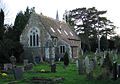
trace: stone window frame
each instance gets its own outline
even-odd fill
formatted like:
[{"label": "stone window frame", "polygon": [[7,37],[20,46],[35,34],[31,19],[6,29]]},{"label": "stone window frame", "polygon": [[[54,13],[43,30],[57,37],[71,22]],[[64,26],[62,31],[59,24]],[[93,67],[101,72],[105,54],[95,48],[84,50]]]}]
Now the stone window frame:
[{"label": "stone window frame", "polygon": [[60,45],[59,48],[59,52],[60,54],[64,54],[66,51],[66,45]]},{"label": "stone window frame", "polygon": [[33,27],[29,30],[28,35],[29,40],[28,43],[29,47],[40,47],[40,41],[39,36],[40,38],[40,32],[38,28],[37,27]]}]

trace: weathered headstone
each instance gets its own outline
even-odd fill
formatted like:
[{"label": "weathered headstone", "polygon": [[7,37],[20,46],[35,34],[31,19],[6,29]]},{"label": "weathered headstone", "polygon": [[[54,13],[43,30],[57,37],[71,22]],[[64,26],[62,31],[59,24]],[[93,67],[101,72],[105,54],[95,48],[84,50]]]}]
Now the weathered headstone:
[{"label": "weathered headstone", "polygon": [[10,60],[13,66],[15,65],[16,61],[16,60],[15,56],[12,56],[11,55]]},{"label": "weathered headstone", "polygon": [[78,68],[77,66],[79,75],[84,73],[82,72],[84,71],[83,68],[83,64],[82,60],[78,59],[77,62]]},{"label": "weathered headstone", "polygon": [[33,65],[34,64],[30,63],[26,65],[25,64],[24,69],[25,71],[32,70],[33,69]]},{"label": "weathered headstone", "polygon": [[94,64],[93,60],[91,60],[89,66],[90,71],[88,75],[88,79],[93,79],[93,74]]},{"label": "weathered headstone", "polygon": [[8,64],[4,64],[4,70],[6,71],[10,69],[12,69],[12,64],[10,63],[6,63]]},{"label": "weathered headstone", "polygon": [[16,80],[19,80],[23,78],[23,67],[17,67],[13,70],[15,70],[15,76]]},{"label": "weathered headstone", "polygon": [[97,64],[97,57],[95,55],[94,59]]},{"label": "weathered headstone", "polygon": [[85,58],[85,62],[84,60],[85,63],[86,73],[89,73],[90,72],[89,65],[89,59],[87,55]]},{"label": "weathered headstone", "polygon": [[105,57],[101,56],[100,61],[100,62],[101,67],[103,64],[104,58]]},{"label": "weathered headstone", "polygon": [[113,64],[113,80],[117,80],[117,63],[116,60]]},{"label": "weathered headstone", "polygon": [[4,69],[4,65],[2,64],[0,64],[0,70]]},{"label": "weathered headstone", "polygon": [[95,59],[90,60],[93,62],[93,68],[95,68],[97,63],[95,60]]},{"label": "weathered headstone", "polygon": [[104,59],[106,56],[107,51],[106,53],[104,50],[103,55]]},{"label": "weathered headstone", "polygon": [[88,56],[86,56],[85,59],[85,65],[86,73],[88,80],[90,77],[90,64]]},{"label": "weathered headstone", "polygon": [[118,58],[117,54],[115,52],[114,60],[117,60]]},{"label": "weathered headstone", "polygon": [[90,71],[93,71],[94,67],[94,62],[91,60],[89,65],[90,69]]},{"label": "weathered headstone", "polygon": [[120,79],[120,64],[118,64],[118,76]]},{"label": "weathered headstone", "polygon": [[40,63],[40,58],[41,57],[37,56],[33,59],[35,59],[35,63],[38,64]]},{"label": "weathered headstone", "polygon": [[28,63],[28,59],[24,59],[24,65],[27,65]]},{"label": "weathered headstone", "polygon": [[76,65],[77,69],[79,67],[79,63],[78,60],[80,59],[77,59],[76,61]]},{"label": "weathered headstone", "polygon": [[15,70],[16,64],[15,66],[16,60],[15,56],[12,55],[10,58],[10,62],[12,63],[12,69],[14,76],[15,80],[16,79],[15,74]]},{"label": "weathered headstone", "polygon": [[51,72],[55,73],[56,71],[56,64],[52,64],[51,67]]}]

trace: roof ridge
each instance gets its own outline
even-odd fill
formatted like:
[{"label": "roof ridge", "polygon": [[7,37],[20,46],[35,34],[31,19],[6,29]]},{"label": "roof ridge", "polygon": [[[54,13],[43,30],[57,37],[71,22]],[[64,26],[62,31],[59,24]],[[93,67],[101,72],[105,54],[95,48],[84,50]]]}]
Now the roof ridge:
[{"label": "roof ridge", "polygon": [[69,25],[63,21],[59,21],[51,17],[41,14],[36,13],[37,15],[42,17],[45,18],[52,20],[59,23],[63,23]]}]

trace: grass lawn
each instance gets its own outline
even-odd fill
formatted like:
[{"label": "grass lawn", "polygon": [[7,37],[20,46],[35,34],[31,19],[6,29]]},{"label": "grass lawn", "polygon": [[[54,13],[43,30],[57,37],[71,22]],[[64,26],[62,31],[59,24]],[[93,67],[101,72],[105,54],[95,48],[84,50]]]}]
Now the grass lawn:
[{"label": "grass lawn", "polygon": [[[49,64],[44,63],[42,64],[41,64],[34,66],[33,71],[29,71],[24,73],[23,80],[16,81],[18,82],[13,84],[32,84],[31,81],[32,77],[36,77],[49,78],[63,77],[64,79],[64,81],[58,84],[120,84],[120,79],[116,80],[117,81],[109,80],[98,80],[94,79],[90,80],[87,80],[85,75],[78,75],[77,68],[76,70],[76,65],[72,63],[73,64],[70,64],[65,70],[63,67],[63,63],[57,63],[57,72],[55,73],[36,73],[36,71],[40,71],[41,69],[48,70],[50,71],[50,67]],[[12,75],[11,77],[5,78],[0,78],[0,84],[9,84],[7,83],[14,80],[13,76]]]}]

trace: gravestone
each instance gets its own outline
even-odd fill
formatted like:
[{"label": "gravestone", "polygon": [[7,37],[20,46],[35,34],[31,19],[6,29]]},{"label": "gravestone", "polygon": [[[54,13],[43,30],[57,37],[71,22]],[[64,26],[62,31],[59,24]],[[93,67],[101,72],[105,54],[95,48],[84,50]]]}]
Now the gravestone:
[{"label": "gravestone", "polygon": [[82,72],[84,71],[83,68],[83,64],[82,60],[78,59],[77,62],[78,68],[77,66],[79,75],[84,73]]},{"label": "gravestone", "polygon": [[95,59],[90,60],[93,62],[93,68],[95,68],[97,63],[95,60]]},{"label": "gravestone", "polygon": [[0,64],[0,70],[3,70],[4,69],[4,65],[2,64]]},{"label": "gravestone", "polygon": [[15,76],[16,80],[19,80],[23,78],[23,67],[18,67],[14,68],[15,72]]},{"label": "gravestone", "polygon": [[15,80],[16,79],[15,74],[15,70],[16,64],[15,66],[16,61],[16,57],[12,55],[10,58],[10,62],[12,63],[12,69]]},{"label": "gravestone", "polygon": [[97,64],[97,57],[95,55],[94,59]]},{"label": "gravestone", "polygon": [[113,64],[113,80],[117,80],[117,63],[116,60]]},{"label": "gravestone", "polygon": [[96,67],[97,63],[97,58],[96,55],[93,59],[94,63],[94,67]]},{"label": "gravestone", "polygon": [[93,74],[94,64],[93,60],[91,60],[89,66],[90,71],[88,75],[88,79],[93,79]]},{"label": "gravestone", "polygon": [[40,58],[41,57],[37,56],[33,59],[35,59],[35,63],[38,64],[40,63]]},{"label": "gravestone", "polygon": [[28,59],[24,59],[24,66],[28,64]]},{"label": "gravestone", "polygon": [[117,60],[118,58],[117,54],[115,52],[114,60]]},{"label": "gravestone", "polygon": [[92,79],[93,77],[93,71],[92,73],[93,69],[93,62],[91,60],[90,62],[88,56],[86,56],[85,59],[85,65],[86,71],[87,79]]},{"label": "gravestone", "polygon": [[56,64],[52,64],[51,67],[51,72],[55,73],[56,71]]},{"label": "gravestone", "polygon": [[26,71],[28,71],[33,69],[33,65],[34,64],[30,63],[26,65],[25,64],[24,69]]},{"label": "gravestone", "polygon": [[77,59],[76,61],[76,65],[77,69],[79,67],[79,63],[78,60],[80,59]]},{"label": "gravestone", "polygon": [[8,64],[4,64],[4,70],[6,71],[12,69],[12,64],[10,63],[6,63]]},{"label": "gravestone", "polygon": [[100,61],[100,62],[101,67],[103,64],[104,58],[105,57],[101,56]]},{"label": "gravestone", "polygon": [[120,79],[120,64],[118,64],[118,76]]},{"label": "gravestone", "polygon": [[89,65],[90,69],[90,71],[93,71],[94,67],[94,63],[93,60],[91,60]]},{"label": "gravestone", "polygon": [[86,72],[88,75],[90,71],[89,67],[90,69],[89,64],[89,59],[87,55],[85,58],[85,62],[84,60],[85,64]]},{"label": "gravestone", "polygon": [[16,57],[15,56],[12,56],[11,55],[10,60],[12,64],[12,66],[15,66],[16,61]]}]

